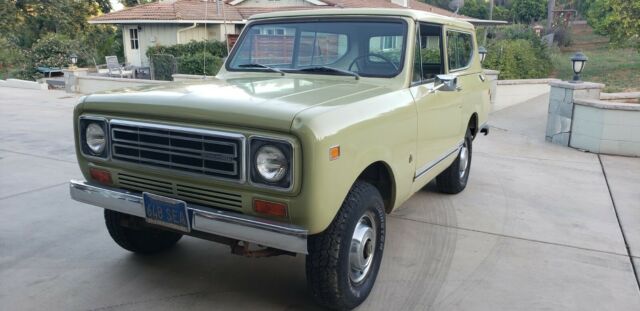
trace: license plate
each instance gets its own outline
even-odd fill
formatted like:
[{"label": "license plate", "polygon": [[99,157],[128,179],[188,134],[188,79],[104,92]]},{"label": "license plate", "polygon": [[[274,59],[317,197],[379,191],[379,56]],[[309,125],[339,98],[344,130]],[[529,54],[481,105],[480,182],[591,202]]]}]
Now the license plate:
[{"label": "license plate", "polygon": [[190,232],[190,227],[186,202],[170,198],[143,192],[143,202],[146,218],[146,222],[166,227],[185,232]]}]

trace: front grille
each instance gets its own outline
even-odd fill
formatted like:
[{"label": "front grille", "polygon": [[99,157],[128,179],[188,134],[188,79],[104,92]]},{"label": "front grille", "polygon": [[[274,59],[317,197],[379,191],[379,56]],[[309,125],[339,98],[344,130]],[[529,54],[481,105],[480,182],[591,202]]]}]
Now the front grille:
[{"label": "front grille", "polygon": [[244,137],[237,134],[161,125],[117,120],[112,120],[110,123],[112,158],[117,160],[170,169],[184,172],[200,174],[226,179],[241,180],[243,176],[243,145]]},{"label": "front grille", "polygon": [[238,194],[228,192],[181,184],[175,184],[171,182],[143,176],[136,175],[128,173],[118,173],[118,182],[120,187],[129,190],[137,192],[148,192],[169,197],[171,197],[198,204],[218,208],[236,210],[242,208],[242,196]]}]

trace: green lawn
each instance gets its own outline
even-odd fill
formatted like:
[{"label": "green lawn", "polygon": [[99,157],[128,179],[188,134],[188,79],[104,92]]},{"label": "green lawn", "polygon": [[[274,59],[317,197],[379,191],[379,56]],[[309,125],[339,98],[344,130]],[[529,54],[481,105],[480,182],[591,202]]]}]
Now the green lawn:
[{"label": "green lawn", "polygon": [[[629,48],[610,48],[606,46],[598,47],[585,47],[582,51],[589,59],[581,76],[583,80],[588,81],[602,83],[606,85],[604,92],[619,92],[640,91],[640,54],[637,50]],[[553,76],[563,80],[567,80],[572,79],[573,75],[570,58],[575,52],[563,52],[556,48],[552,53],[552,61],[554,68]]]}]

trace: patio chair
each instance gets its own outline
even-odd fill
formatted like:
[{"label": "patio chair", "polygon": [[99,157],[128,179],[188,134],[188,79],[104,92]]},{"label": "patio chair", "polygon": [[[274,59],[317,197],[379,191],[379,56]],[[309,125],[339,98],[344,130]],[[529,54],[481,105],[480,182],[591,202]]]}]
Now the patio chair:
[{"label": "patio chair", "polygon": [[109,69],[108,69],[106,64],[104,64],[98,65],[95,59],[95,58],[92,57],[96,70],[97,74],[100,75],[108,75],[109,73]]},{"label": "patio chair", "polygon": [[107,56],[105,57],[106,63],[106,65],[109,72],[109,76],[119,76],[122,78],[127,77],[132,78],[133,76],[133,70],[127,66],[121,65],[118,61],[118,60],[117,56]]}]

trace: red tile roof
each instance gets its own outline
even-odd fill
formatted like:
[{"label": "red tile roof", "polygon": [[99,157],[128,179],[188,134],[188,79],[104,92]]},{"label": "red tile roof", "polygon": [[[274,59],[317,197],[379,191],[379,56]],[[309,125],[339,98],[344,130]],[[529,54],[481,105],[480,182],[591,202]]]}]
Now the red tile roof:
[{"label": "red tile roof", "polygon": [[[219,14],[217,10],[218,5],[215,1],[189,0],[176,0],[174,1],[154,2],[133,7],[95,17],[90,20],[91,23],[119,23],[134,22],[173,21],[177,23],[209,20],[210,21],[222,21],[225,17],[227,21],[236,22],[245,20],[254,14],[270,12],[338,7],[351,8],[401,8],[389,0],[321,0],[329,5],[324,6],[274,7],[253,7],[241,5],[233,5],[223,2],[223,8]],[[453,12],[449,11],[414,0],[408,0],[409,8],[425,11],[448,16],[455,16]],[[466,17],[460,15],[457,17]]]}]

